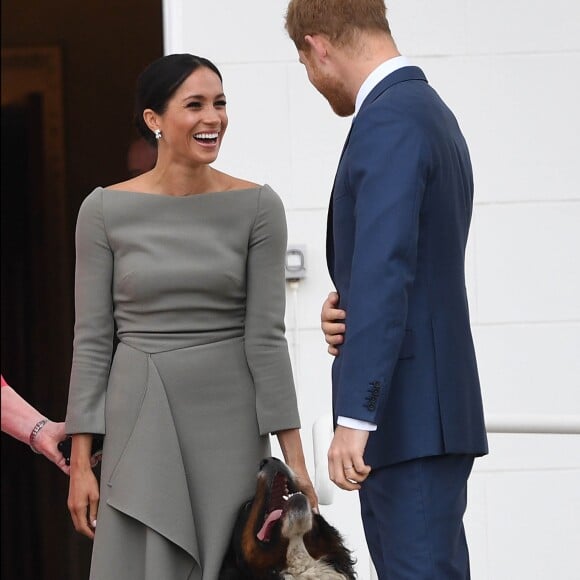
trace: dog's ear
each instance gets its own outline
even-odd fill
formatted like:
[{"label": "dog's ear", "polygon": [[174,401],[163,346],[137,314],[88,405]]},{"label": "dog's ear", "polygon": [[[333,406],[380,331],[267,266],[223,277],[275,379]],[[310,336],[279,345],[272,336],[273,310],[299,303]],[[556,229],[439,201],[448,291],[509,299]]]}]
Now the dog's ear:
[{"label": "dog's ear", "polygon": [[[354,567],[356,560],[352,557],[352,553],[345,545],[342,537],[338,530],[328,523],[322,515],[314,513],[313,528],[304,538],[306,546],[311,555],[316,558],[323,557],[338,572],[346,576],[347,580],[356,580],[356,574]],[[323,551],[316,553],[316,545]]]}]

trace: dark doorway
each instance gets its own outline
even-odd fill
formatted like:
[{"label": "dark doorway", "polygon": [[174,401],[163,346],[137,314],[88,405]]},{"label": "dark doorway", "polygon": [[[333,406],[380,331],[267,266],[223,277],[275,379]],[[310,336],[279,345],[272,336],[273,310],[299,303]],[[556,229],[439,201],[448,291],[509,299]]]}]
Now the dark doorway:
[{"label": "dark doorway", "polygon": [[[65,342],[71,333],[68,328],[59,328],[62,294],[54,292],[55,272],[58,267],[58,258],[52,255],[52,223],[46,210],[43,129],[43,102],[41,94],[31,93],[17,103],[1,107],[1,293],[1,339],[2,371],[14,386],[26,386],[22,394],[35,406],[52,418],[62,418],[62,391],[67,375],[62,363]],[[72,535],[70,527],[62,517],[53,517],[54,506],[66,506],[67,478],[44,459],[34,455],[18,442],[3,436],[1,450],[2,472],[2,578],[60,578],[63,568],[62,560],[49,556],[59,554]],[[88,552],[80,546],[67,555],[65,568],[74,568],[83,578]],[[60,395],[55,383],[61,386]]]},{"label": "dark doorway", "polygon": [[[129,0],[111,10],[104,10],[102,2],[62,3],[59,9],[41,0],[2,0],[1,225],[1,371],[15,390],[52,420],[64,420],[72,351],[74,263],[74,229],[79,205],[95,186],[113,183],[127,178],[126,151],[134,135],[132,124],[132,102],[136,76],[145,65],[163,54],[161,0]],[[87,580],[92,542],[75,532],[66,507],[68,478],[42,456],[36,455],[25,445],[3,434],[1,441],[1,578],[20,580]],[[38,70],[46,71],[41,81]]]}]

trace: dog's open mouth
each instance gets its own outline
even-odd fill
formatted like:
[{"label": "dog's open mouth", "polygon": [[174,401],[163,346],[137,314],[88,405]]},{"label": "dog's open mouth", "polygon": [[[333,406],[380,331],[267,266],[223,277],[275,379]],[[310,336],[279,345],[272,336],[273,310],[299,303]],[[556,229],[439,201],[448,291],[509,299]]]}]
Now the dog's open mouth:
[{"label": "dog's open mouth", "polygon": [[269,542],[274,525],[281,519],[284,514],[289,498],[298,493],[300,493],[293,482],[282,472],[277,472],[272,479],[268,500],[264,514],[264,521],[257,534],[257,538],[262,542]]}]

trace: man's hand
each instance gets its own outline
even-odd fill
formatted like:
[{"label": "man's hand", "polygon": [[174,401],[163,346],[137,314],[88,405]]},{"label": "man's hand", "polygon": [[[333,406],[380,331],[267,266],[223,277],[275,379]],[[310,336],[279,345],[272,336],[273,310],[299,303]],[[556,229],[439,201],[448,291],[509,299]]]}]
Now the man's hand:
[{"label": "man's hand", "polygon": [[368,431],[347,428],[339,425],[336,429],[328,454],[329,477],[340,488],[348,491],[359,490],[363,481],[368,477],[372,467],[365,464],[363,456],[369,435]]},{"label": "man's hand", "polygon": [[339,346],[344,342],[345,325],[344,321],[346,317],[346,312],[338,308],[339,298],[338,293],[331,292],[323,304],[321,314],[321,327],[326,341],[328,345],[328,352],[334,356],[338,356],[339,352]]}]

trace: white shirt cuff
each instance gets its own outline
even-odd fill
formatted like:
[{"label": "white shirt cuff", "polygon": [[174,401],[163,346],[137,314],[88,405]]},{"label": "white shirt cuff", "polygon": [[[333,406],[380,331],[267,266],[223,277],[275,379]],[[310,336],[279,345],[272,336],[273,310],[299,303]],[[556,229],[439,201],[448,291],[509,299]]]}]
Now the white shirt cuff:
[{"label": "white shirt cuff", "polygon": [[348,428],[369,431],[374,431],[377,429],[377,425],[373,423],[361,420],[351,418],[347,417],[339,416],[337,420],[337,424]]}]

